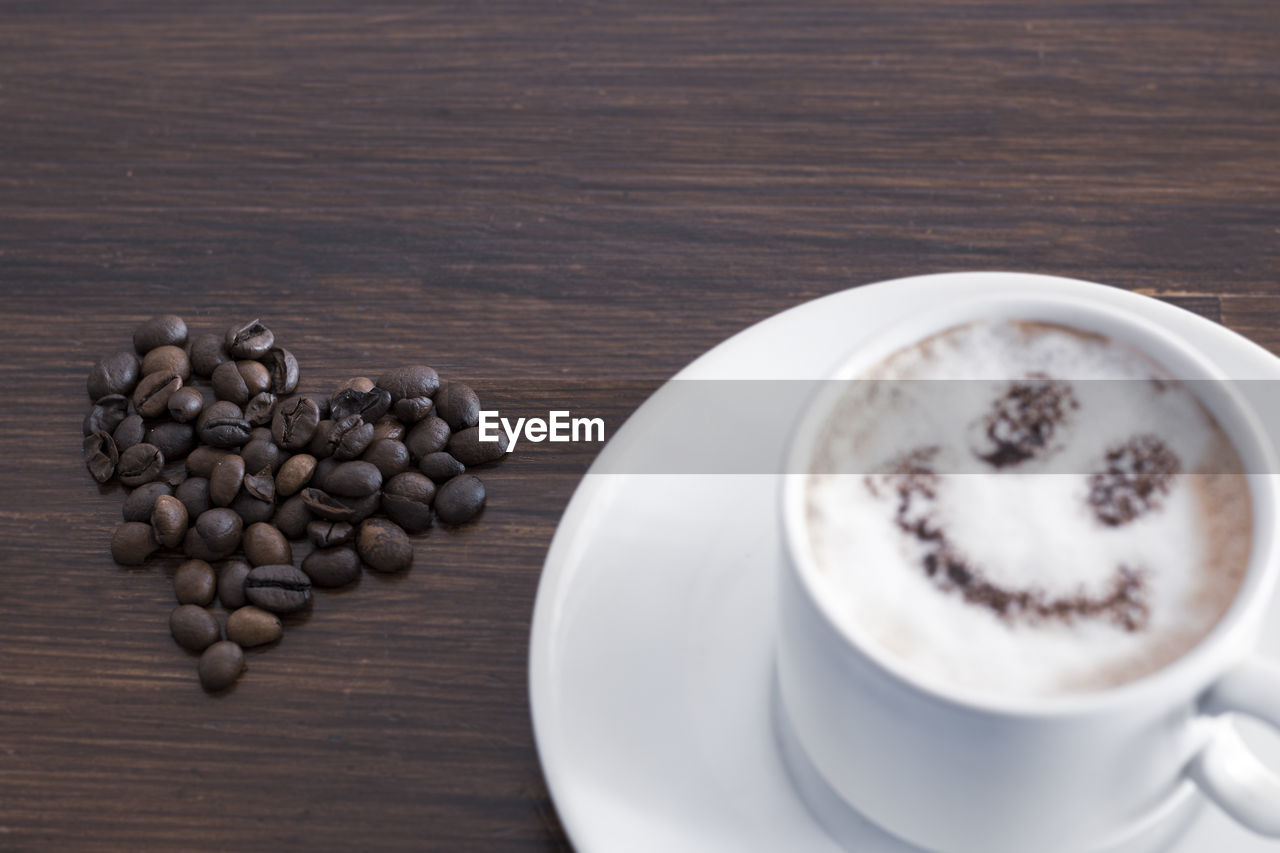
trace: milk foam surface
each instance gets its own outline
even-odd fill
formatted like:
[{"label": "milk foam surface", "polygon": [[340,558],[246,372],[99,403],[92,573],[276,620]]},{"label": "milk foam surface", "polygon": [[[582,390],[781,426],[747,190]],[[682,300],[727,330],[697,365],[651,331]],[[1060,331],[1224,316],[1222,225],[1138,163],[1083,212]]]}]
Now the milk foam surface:
[{"label": "milk foam surface", "polygon": [[[1251,532],[1251,505],[1239,457],[1189,385],[1176,381],[1146,355],[1117,341],[1059,326],[992,320],[957,327],[891,356],[863,378],[887,381],[851,383],[824,428],[805,487],[816,591],[855,636],[869,638],[910,670],[936,681],[1007,695],[1050,695],[1101,689],[1141,677],[1183,655],[1210,631],[1231,603],[1246,570]],[[1062,420],[1040,432],[1050,437],[1026,457],[992,454],[991,411],[1013,381],[1031,377],[1065,392]],[[1177,460],[1178,472],[1150,487],[1134,513],[1106,514],[1097,504],[1110,453],[1137,436]],[[1143,492],[1124,474],[1118,481],[1129,496]]]}]

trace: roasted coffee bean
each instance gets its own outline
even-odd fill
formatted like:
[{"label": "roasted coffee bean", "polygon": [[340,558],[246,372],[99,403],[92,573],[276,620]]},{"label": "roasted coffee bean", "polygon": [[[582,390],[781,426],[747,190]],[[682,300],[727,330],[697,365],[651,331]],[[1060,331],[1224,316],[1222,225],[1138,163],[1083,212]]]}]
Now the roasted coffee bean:
[{"label": "roasted coffee bean", "polygon": [[254,474],[246,473],[243,483],[243,487],[248,494],[260,501],[273,502],[275,498],[275,480],[269,467],[265,467]]},{"label": "roasted coffee bean", "polygon": [[86,385],[90,399],[95,401],[107,396],[115,394],[128,396],[132,394],[141,376],[141,367],[139,358],[130,352],[119,352],[100,358],[91,368]]},{"label": "roasted coffee bean", "polygon": [[387,415],[377,421],[374,425],[374,441],[385,439],[403,441],[407,433],[405,426],[395,416]]},{"label": "roasted coffee bean", "polygon": [[351,521],[355,513],[350,504],[313,487],[303,488],[300,494],[303,501],[312,514],[320,518],[335,521]]},{"label": "roasted coffee bean", "polygon": [[280,618],[273,613],[251,605],[239,608],[227,616],[226,629],[227,639],[244,647],[254,647],[277,641],[282,637],[283,627]]},{"label": "roasted coffee bean", "polygon": [[266,523],[253,523],[243,533],[242,548],[248,561],[254,566],[292,563],[292,553],[291,548],[283,533],[276,528]]},{"label": "roasted coffee bean", "polygon": [[232,509],[217,507],[200,514],[184,538],[184,553],[189,557],[213,561],[224,559],[234,552],[239,547],[243,528],[243,521]]},{"label": "roasted coffee bean", "polygon": [[391,394],[393,401],[416,397],[429,398],[435,395],[440,385],[438,374],[433,368],[423,365],[410,365],[392,369],[379,376],[376,383],[378,387],[385,389]]},{"label": "roasted coffee bean", "polygon": [[251,438],[240,451],[245,463],[246,471],[257,472],[265,469],[273,475],[285,460],[285,455],[269,437],[265,439],[259,438]]},{"label": "roasted coffee bean", "polygon": [[328,548],[353,542],[356,529],[353,525],[343,522],[335,522],[323,520],[309,522],[306,529],[308,539],[318,548]]},{"label": "roasted coffee bean", "polygon": [[244,588],[246,597],[252,604],[275,613],[294,612],[306,606],[311,596],[311,583],[306,574],[289,564],[256,566],[245,579]]},{"label": "roasted coffee bean", "polygon": [[175,549],[180,548],[188,527],[188,513],[183,503],[172,495],[163,493],[156,496],[150,520],[155,536],[162,547]]},{"label": "roasted coffee bean", "polygon": [[194,338],[191,343],[189,357],[192,370],[195,375],[205,378],[209,378],[217,366],[232,359],[226,350],[223,336],[213,333],[204,333]]},{"label": "roasted coffee bean", "polygon": [[203,410],[205,403],[202,393],[194,387],[186,386],[172,393],[167,404],[168,413],[172,419],[180,423],[188,423],[195,420]]},{"label": "roasted coffee bean", "polygon": [[250,398],[269,391],[271,384],[270,374],[266,367],[260,362],[251,360],[236,361],[236,366],[248,390]]},{"label": "roasted coffee bean", "polygon": [[256,319],[245,324],[228,328],[224,340],[226,348],[232,357],[238,359],[258,359],[267,354],[274,342],[274,334]]},{"label": "roasted coffee bean", "polygon": [[208,478],[193,476],[188,478],[176,487],[173,493],[186,507],[189,521],[196,518],[213,507],[209,494],[209,483]]},{"label": "roasted coffee bean", "polygon": [[216,592],[216,576],[212,566],[206,561],[199,559],[192,559],[184,562],[177,568],[173,577],[173,587],[176,598],[180,604],[206,606],[212,603]]},{"label": "roasted coffee bean", "polygon": [[189,651],[198,653],[203,651],[220,639],[221,631],[215,616],[204,608],[193,604],[181,604],[170,613],[169,625],[172,636],[178,644]]},{"label": "roasted coffee bean", "polygon": [[108,395],[97,400],[83,422],[83,434],[87,436],[99,431],[111,433],[128,417],[129,400],[122,395]]},{"label": "roasted coffee bean", "polygon": [[317,587],[332,588],[344,586],[354,581],[360,576],[361,564],[355,548],[349,545],[315,549],[304,559],[301,565],[303,571]]},{"label": "roasted coffee bean", "polygon": [[249,401],[251,395],[250,390],[235,361],[219,364],[212,373],[212,384],[215,395],[218,400],[230,402],[241,408]]},{"label": "roasted coffee bean", "polygon": [[164,456],[160,449],[154,445],[145,442],[133,446],[120,455],[116,467],[118,477],[122,484],[131,487],[138,486],[159,478],[165,464]]},{"label": "roasted coffee bean", "polygon": [[182,386],[182,378],[171,372],[160,372],[144,376],[138,383],[132,395],[132,401],[138,413],[145,418],[156,418],[167,412],[167,404],[170,396]]},{"label": "roasted coffee bean", "polygon": [[420,459],[430,454],[443,450],[446,446],[451,434],[450,426],[440,417],[433,415],[429,415],[411,429],[405,439],[405,443],[413,457]]},{"label": "roasted coffee bean", "polygon": [[435,484],[425,475],[415,472],[404,472],[393,477],[386,483],[381,496],[381,507],[385,514],[393,521],[411,533],[418,533],[426,530],[430,525],[432,511],[431,506],[437,490]]},{"label": "roasted coffee bean", "polygon": [[447,445],[448,452],[468,468],[500,460],[504,457],[508,446],[508,439],[505,431],[497,430],[497,441],[480,441],[479,427],[472,427],[453,433]]},{"label": "roasted coffee bean", "polygon": [[434,404],[432,399],[428,397],[411,397],[401,399],[395,402],[393,409],[395,417],[406,423],[416,423],[434,412]]},{"label": "roasted coffee bean", "polygon": [[197,670],[202,687],[208,692],[217,692],[231,687],[239,678],[246,668],[243,651],[239,645],[233,642],[224,640],[214,643],[203,652],[198,663]]},{"label": "roasted coffee bean", "polygon": [[273,522],[278,529],[289,539],[295,540],[302,539],[306,534],[307,525],[313,520],[313,516],[308,506],[301,495],[296,494],[283,502],[276,511]]},{"label": "roasted coffee bean", "polygon": [[222,448],[239,447],[247,441],[251,428],[250,424],[243,418],[243,413],[237,405],[228,401],[218,401],[207,407],[197,421],[197,430],[201,441],[212,446]]},{"label": "roasted coffee bean", "polygon": [[272,442],[273,439],[269,425],[260,425],[252,428],[249,437],[249,441],[257,441]]},{"label": "roasted coffee bean", "polygon": [[334,421],[326,419],[319,422],[306,448],[307,452],[319,459],[329,458],[332,454],[334,449],[332,437]]},{"label": "roasted coffee bean", "polygon": [[434,501],[434,505],[437,516],[444,522],[450,524],[461,524],[469,521],[479,514],[485,503],[485,491],[482,481],[470,474],[454,477],[440,486]]},{"label": "roasted coffee bean", "polygon": [[193,476],[208,478],[218,462],[231,451],[203,445],[190,452],[185,461],[185,466],[189,474]]},{"label": "roasted coffee bean", "polygon": [[358,376],[347,380],[337,387],[331,397],[348,390],[363,393],[373,390],[375,386],[374,381],[368,377]]},{"label": "roasted coffee bean", "polygon": [[229,507],[239,515],[246,525],[261,522],[268,522],[274,518],[277,508],[273,500],[263,500],[255,497],[243,489]]},{"label": "roasted coffee bean", "polygon": [[291,450],[299,450],[307,446],[316,432],[320,419],[320,412],[314,400],[305,396],[295,396],[279,402],[276,407],[271,428],[274,442],[280,447]]},{"label": "roasted coffee bean", "polygon": [[119,455],[114,440],[110,434],[102,431],[97,431],[86,437],[83,442],[83,449],[85,464],[92,477],[99,483],[106,483],[114,476],[119,462]]},{"label": "roasted coffee bean", "polygon": [[411,463],[410,455],[408,449],[402,442],[392,439],[375,439],[363,453],[362,460],[373,464],[385,480],[408,469]]},{"label": "roasted coffee bean", "polygon": [[237,454],[226,454],[215,466],[209,478],[210,486],[210,499],[215,506],[225,507],[231,504],[239,494],[245,473],[245,466],[243,458]]},{"label": "roasted coffee bean", "polygon": [[465,472],[466,468],[463,464],[447,452],[437,452],[423,456],[419,464],[419,470],[438,485]]},{"label": "roasted coffee bean", "polygon": [[326,490],[326,479],[341,462],[331,457],[327,457],[318,461],[316,465],[312,476],[309,485],[322,491]]},{"label": "roasted coffee bean", "polygon": [[144,441],[158,448],[163,454],[166,460],[175,460],[184,458],[196,445],[196,439],[194,427],[189,424],[169,422],[162,422],[150,427],[146,431]]},{"label": "roasted coffee bean", "polygon": [[124,418],[112,433],[117,445],[118,450],[123,450],[143,441],[145,437],[145,424],[143,418],[135,413]]},{"label": "roasted coffee bean", "polygon": [[349,502],[352,511],[350,523],[356,524],[373,515],[379,511],[381,504],[381,492],[375,492],[363,498],[343,498],[337,499]]},{"label": "roasted coffee bean", "polygon": [[446,421],[451,429],[456,431],[476,426],[479,420],[480,404],[478,396],[468,385],[455,381],[442,382],[434,398],[436,415]]},{"label": "roasted coffee bean", "polygon": [[272,423],[277,402],[277,397],[269,392],[262,392],[251,398],[244,408],[245,418],[254,426],[261,426]]},{"label": "roasted coffee bean", "polygon": [[268,370],[271,376],[271,382],[270,391],[276,395],[292,394],[296,389],[299,381],[299,368],[295,357],[288,350],[281,347],[272,347],[262,359],[263,364]]},{"label": "roasted coffee bean", "polygon": [[246,602],[243,589],[243,582],[252,568],[248,562],[238,558],[234,558],[219,564],[217,587],[218,597],[224,607],[228,610],[233,610],[244,606]]},{"label": "roasted coffee bean", "polygon": [[279,495],[286,497],[295,494],[309,483],[317,465],[317,460],[309,454],[300,453],[284,461],[280,466],[276,474],[276,490]]},{"label": "roasted coffee bean", "polygon": [[174,315],[156,315],[143,322],[134,332],[133,339],[135,350],[140,354],[145,354],[159,347],[169,345],[180,347],[186,344],[188,335],[186,323],[181,317]]},{"label": "roasted coffee bean", "polygon": [[325,490],[332,495],[351,498],[364,497],[377,491],[382,485],[382,475],[374,464],[364,461],[347,461],[336,465],[333,470],[324,480]]},{"label": "roasted coffee bean", "polygon": [[140,522],[123,522],[114,530],[110,548],[113,559],[120,565],[141,565],[153,553],[158,549],[159,545],[149,524]]},{"label": "roasted coffee bean", "polygon": [[179,376],[185,382],[190,378],[190,363],[186,351],[180,347],[169,345],[164,345],[149,351],[141,361],[141,374],[145,376],[158,372],[170,372]]},{"label": "roasted coffee bean", "polygon": [[334,421],[330,441],[333,447],[332,456],[340,460],[351,460],[359,456],[372,441],[373,427],[371,423],[364,422],[360,415],[351,415]]},{"label": "roasted coffee bean", "polygon": [[170,495],[174,493],[174,489],[166,483],[157,481],[142,485],[131,491],[122,503],[122,515],[124,521],[150,522],[157,498],[162,495]]},{"label": "roasted coffee bean", "polygon": [[361,524],[356,540],[356,548],[362,562],[375,571],[384,572],[393,572],[405,570],[411,566],[413,559],[413,548],[404,530],[394,523],[383,519],[369,519]]},{"label": "roasted coffee bean", "polygon": [[346,389],[338,392],[330,399],[330,410],[332,419],[341,420],[352,415],[358,415],[365,421],[371,424],[386,414],[391,404],[390,393],[382,389],[376,388],[362,393],[354,389]]}]

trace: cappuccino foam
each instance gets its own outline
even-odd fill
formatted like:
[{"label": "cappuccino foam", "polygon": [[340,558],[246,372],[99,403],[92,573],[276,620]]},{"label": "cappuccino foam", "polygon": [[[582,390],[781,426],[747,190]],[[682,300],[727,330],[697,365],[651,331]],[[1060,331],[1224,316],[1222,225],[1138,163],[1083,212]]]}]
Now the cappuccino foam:
[{"label": "cappuccino foam", "polygon": [[907,669],[931,680],[1003,695],[1040,696],[1104,689],[1152,673],[1186,653],[1214,627],[1237,594],[1250,555],[1251,504],[1242,464],[1231,442],[1187,382],[1180,382],[1144,353],[1115,340],[1058,325],[1012,321],[985,321],[952,328],[892,355],[847,387],[822,430],[806,482],[807,533],[816,568],[814,590],[854,635],[868,639]]}]

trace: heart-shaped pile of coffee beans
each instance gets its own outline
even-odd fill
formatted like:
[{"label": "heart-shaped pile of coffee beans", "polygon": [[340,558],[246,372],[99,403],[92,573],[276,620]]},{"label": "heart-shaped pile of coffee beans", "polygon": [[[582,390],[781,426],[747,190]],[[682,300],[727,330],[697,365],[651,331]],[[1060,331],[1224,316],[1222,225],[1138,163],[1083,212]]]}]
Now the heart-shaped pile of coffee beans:
[{"label": "heart-shaped pile of coffee beans", "polygon": [[[374,378],[354,377],[329,394],[299,393],[299,362],[258,319],[190,339],[183,318],[167,314],[146,320],[133,334],[133,348],[97,360],[86,383],[93,406],[83,422],[85,466],[99,484],[115,479],[130,490],[123,504],[123,521],[112,535],[111,555],[119,565],[141,565],[158,550],[181,551],[187,558],[172,576],[178,606],[170,613],[169,628],[178,645],[200,655],[197,674],[206,691],[226,690],[245,670],[243,648],[274,643],[284,632],[280,616],[309,606],[312,587],[342,587],[357,580],[364,566],[376,572],[402,572],[412,565],[414,550],[407,534],[424,532],[434,520],[459,525],[474,519],[485,504],[485,486],[467,470],[503,459],[507,440],[480,441],[478,426],[480,403],[473,389],[457,381],[442,381],[430,366],[412,365],[391,369]],[[309,539],[314,548],[295,568],[290,540]],[[227,611],[224,627],[209,608],[217,598]]]}]

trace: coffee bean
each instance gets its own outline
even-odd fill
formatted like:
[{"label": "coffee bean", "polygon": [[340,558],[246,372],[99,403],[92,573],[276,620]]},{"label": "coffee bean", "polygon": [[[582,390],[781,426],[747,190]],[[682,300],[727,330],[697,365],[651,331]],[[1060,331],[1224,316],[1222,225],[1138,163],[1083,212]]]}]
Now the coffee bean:
[{"label": "coffee bean", "polygon": [[229,507],[237,513],[246,525],[261,522],[267,522],[272,520],[276,513],[276,506],[273,500],[263,500],[255,497],[247,491],[243,489]]},{"label": "coffee bean", "polygon": [[116,467],[118,477],[123,485],[133,487],[158,479],[165,464],[164,456],[157,446],[144,442],[134,445],[120,455]]},{"label": "coffee bean", "polygon": [[478,515],[485,502],[485,490],[482,482],[473,475],[460,475],[449,480],[440,486],[434,501],[434,505],[437,516],[444,522],[451,524],[463,524]]},{"label": "coffee bean", "polygon": [[275,498],[275,480],[269,467],[265,467],[253,474],[246,473],[243,484],[244,490],[253,497],[262,501],[273,502]]},{"label": "coffee bean", "polygon": [[303,571],[316,587],[331,588],[341,587],[353,582],[360,576],[361,568],[360,559],[352,545],[341,545],[333,547],[315,549],[304,559],[301,565]]},{"label": "coffee bean", "polygon": [[436,452],[422,457],[418,469],[438,485],[452,478],[465,472],[466,468],[461,462],[446,452]]},{"label": "coffee bean", "polygon": [[300,494],[302,500],[313,515],[332,521],[351,521],[355,514],[351,504],[313,487],[307,487],[302,490]]},{"label": "coffee bean", "polygon": [[335,420],[341,420],[352,415],[358,415],[365,421],[371,424],[387,413],[391,404],[390,392],[377,388],[363,392],[349,388],[337,392],[330,400],[331,417]]},{"label": "coffee bean", "polygon": [[386,484],[382,492],[381,503],[382,509],[389,518],[410,533],[418,533],[426,530],[430,525],[432,511],[431,506],[437,490],[435,484],[425,475],[415,472],[404,472],[393,477]]},{"label": "coffee bean", "polygon": [[413,549],[404,530],[394,523],[383,519],[370,519],[361,524],[356,540],[356,548],[361,560],[373,570],[381,572],[393,572],[405,570],[411,566],[413,559]]},{"label": "coffee bean", "polygon": [[434,398],[436,415],[446,421],[451,429],[456,431],[476,426],[479,420],[480,402],[476,393],[467,385],[454,381],[442,382]]},{"label": "coffee bean", "polygon": [[311,438],[306,447],[307,452],[319,459],[329,458],[332,454],[334,449],[332,436],[334,421],[327,419],[319,421]]},{"label": "coffee bean", "polygon": [[239,515],[230,509],[217,507],[200,514],[184,538],[184,552],[189,557],[213,561],[224,559],[231,554],[239,547],[243,528],[243,523]]},{"label": "coffee bean", "polygon": [[392,439],[375,439],[364,452],[361,459],[374,465],[385,480],[408,469],[411,461],[408,449],[402,442]]},{"label": "coffee bean", "polygon": [[359,414],[348,416],[334,421],[329,440],[333,446],[332,457],[341,460],[351,460],[359,456],[372,441],[373,427],[371,423],[364,422]]},{"label": "coffee bean", "polygon": [[199,660],[197,668],[199,678],[202,686],[206,691],[215,692],[228,688],[235,683],[246,668],[243,651],[239,645],[233,642],[224,640],[214,643],[205,650]]},{"label": "coffee bean", "polygon": [[128,415],[129,400],[122,395],[108,395],[97,400],[92,408],[85,418],[82,424],[83,434],[87,436],[99,431],[112,433]]},{"label": "coffee bean", "polygon": [[209,378],[217,366],[230,360],[230,356],[225,347],[223,336],[215,333],[204,333],[193,339],[190,346],[189,358],[192,370],[196,375],[205,378]]},{"label": "coffee bean", "polygon": [[209,496],[209,482],[206,477],[192,477],[188,478],[175,488],[173,494],[183,503],[187,510],[189,520],[197,517],[212,508],[212,503]]},{"label": "coffee bean", "polygon": [[289,539],[295,540],[304,538],[307,526],[313,519],[313,515],[301,495],[296,494],[283,502],[276,511],[273,521],[277,528]]},{"label": "coffee bean", "polygon": [[380,510],[381,502],[381,492],[375,492],[363,498],[343,498],[339,499],[349,503],[352,511],[350,523],[357,524]]},{"label": "coffee bean", "polygon": [[189,424],[169,422],[160,422],[147,429],[144,438],[145,442],[158,448],[167,460],[175,460],[183,458],[195,447],[196,439],[194,427]]},{"label": "coffee bean", "polygon": [[434,415],[430,415],[414,426],[409,432],[406,438],[405,443],[413,457],[420,459],[430,454],[444,449],[451,435],[451,431],[447,423],[441,418]]},{"label": "coffee bean", "polygon": [[167,412],[167,404],[170,396],[182,386],[182,378],[171,372],[159,372],[143,376],[132,393],[132,401],[138,413],[145,418],[156,418]]},{"label": "coffee bean", "polygon": [[217,591],[219,599],[226,610],[233,610],[244,606],[246,602],[243,589],[243,582],[252,568],[246,561],[238,558],[232,558],[220,564],[218,570]]},{"label": "coffee bean", "polygon": [[221,631],[215,616],[204,608],[193,604],[182,604],[172,610],[169,619],[169,625],[172,636],[178,644],[189,651],[200,653],[220,639]]},{"label": "coffee bean", "polygon": [[212,603],[216,590],[216,577],[212,566],[206,561],[199,559],[192,559],[180,564],[173,577],[173,587],[176,598],[180,604],[206,606]]},{"label": "coffee bean", "polygon": [[97,483],[107,483],[114,475],[118,466],[119,456],[114,440],[110,434],[102,431],[97,431],[86,437],[83,442],[83,452],[86,467]]},{"label": "coffee bean", "polygon": [[233,326],[227,330],[224,340],[226,348],[234,359],[258,359],[267,354],[274,342],[274,334],[256,319],[239,326]]},{"label": "coffee bean", "polygon": [[143,322],[134,332],[133,339],[135,350],[140,354],[145,354],[159,347],[169,345],[181,347],[186,344],[188,333],[187,326],[182,318],[175,315],[156,315]]},{"label": "coffee bean", "polygon": [[337,387],[334,391],[334,395],[344,391],[351,390],[360,393],[364,393],[372,390],[376,387],[374,381],[368,377],[358,376],[347,380]]},{"label": "coffee bean", "polygon": [[142,375],[140,361],[137,356],[129,352],[119,352],[98,359],[90,370],[86,385],[90,399],[95,401],[110,395],[131,395]]},{"label": "coffee bean", "polygon": [[272,476],[285,460],[285,455],[268,436],[268,439],[253,438],[241,449],[240,454],[244,459],[246,471],[255,472],[266,470]]},{"label": "coffee bean", "polygon": [[294,612],[306,606],[311,596],[311,581],[303,572],[289,564],[255,566],[245,579],[244,589],[247,599],[256,606],[275,613]]},{"label": "coffee bean", "polygon": [[243,647],[254,647],[277,641],[282,637],[283,627],[280,619],[275,614],[254,606],[245,606],[234,611],[227,617],[226,628],[227,638]]},{"label": "coffee bean", "polygon": [[190,452],[185,461],[185,466],[189,474],[193,476],[208,478],[218,462],[231,451],[203,445]]},{"label": "coffee bean", "polygon": [[276,395],[290,394],[295,391],[299,381],[299,368],[295,357],[288,350],[281,347],[272,347],[262,359],[271,376],[270,391]]},{"label": "coffee bean", "polygon": [[251,397],[250,390],[236,362],[230,361],[218,365],[212,373],[212,384],[215,395],[218,400],[231,402],[239,407],[244,406]]},{"label": "coffee bean", "polygon": [[151,519],[157,497],[164,495],[170,495],[174,493],[174,489],[166,483],[155,481],[138,487],[132,490],[124,500],[122,504],[123,521],[147,522]]},{"label": "coffee bean", "polygon": [[245,383],[250,398],[269,391],[271,384],[270,374],[266,367],[260,362],[251,360],[243,360],[235,362],[237,369]]},{"label": "coffee bean", "polygon": [[141,565],[159,546],[150,525],[142,522],[122,522],[113,533],[110,550],[115,562],[122,565]]},{"label": "coffee bean", "polygon": [[377,421],[374,425],[374,441],[387,439],[403,441],[407,432],[405,426],[395,416],[387,415]]},{"label": "coffee bean", "polygon": [[115,429],[112,434],[117,446],[118,450],[123,450],[143,441],[145,437],[145,426],[143,418],[136,414],[126,416]]},{"label": "coffee bean", "polygon": [[174,549],[180,548],[188,527],[188,514],[185,506],[180,500],[170,494],[161,493],[155,497],[153,509],[149,519],[157,540],[162,547]]},{"label": "coffee bean", "polygon": [[167,405],[169,416],[179,423],[188,423],[195,420],[203,410],[205,403],[202,393],[194,387],[185,386],[173,393],[169,398]]},{"label": "coffee bean", "polygon": [[364,461],[347,461],[336,465],[333,470],[324,480],[326,491],[333,495],[341,497],[358,498],[372,494],[381,488],[383,480],[380,471],[374,464]]},{"label": "coffee bean", "polygon": [[239,493],[245,473],[244,459],[240,455],[232,453],[221,458],[215,466],[209,478],[210,484],[210,498],[214,506],[229,506]]},{"label": "coffee bean", "polygon": [[252,524],[244,531],[242,548],[248,561],[255,566],[292,563],[292,552],[289,544],[283,533],[271,525],[262,522]]},{"label": "coffee bean", "polygon": [[220,448],[238,447],[246,443],[252,426],[243,418],[243,413],[237,405],[228,401],[218,401],[207,407],[197,421],[197,431],[202,442]]},{"label": "coffee bean", "polygon": [[318,548],[328,548],[353,542],[356,529],[353,525],[343,522],[335,522],[323,520],[309,522],[306,529],[308,539]]},{"label": "coffee bean", "polygon": [[434,412],[434,404],[432,399],[428,397],[411,397],[401,399],[395,402],[393,409],[395,417],[406,423],[416,423]]},{"label": "coffee bean", "polygon": [[504,457],[509,443],[506,433],[500,429],[497,433],[497,441],[480,441],[478,427],[472,427],[454,433],[447,445],[448,452],[467,467],[473,467],[500,460]]},{"label": "coffee bean", "polygon": [[190,363],[186,351],[180,347],[169,345],[163,345],[148,352],[142,360],[140,373],[144,376],[159,372],[170,372],[179,376],[185,382],[190,378]]},{"label": "coffee bean", "polygon": [[316,488],[326,492],[326,482],[328,477],[332,472],[341,462],[331,457],[327,457],[318,461],[315,468],[309,484],[312,488]]},{"label": "coffee bean", "polygon": [[423,365],[410,365],[391,369],[377,378],[376,386],[387,390],[391,395],[394,402],[408,398],[429,398],[435,395],[440,385],[438,374],[433,368]]},{"label": "coffee bean", "polygon": [[306,447],[313,437],[320,421],[320,412],[314,400],[305,396],[296,396],[277,403],[271,427],[274,442],[281,447],[290,450],[298,450]]},{"label": "coffee bean", "polygon": [[276,492],[282,496],[289,496],[295,494],[309,483],[316,468],[317,460],[313,456],[303,453],[291,457],[282,463],[276,475]]},{"label": "coffee bean", "polygon": [[278,401],[275,395],[269,392],[262,392],[251,398],[244,408],[244,415],[251,425],[258,426],[270,424],[274,416],[274,411]]},{"label": "coffee bean", "polygon": [[269,425],[260,425],[252,428],[249,435],[249,441],[270,442],[274,442]]}]

